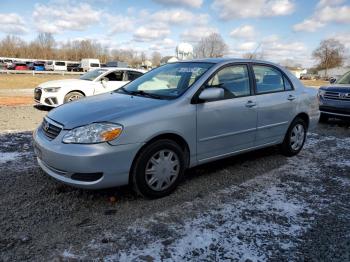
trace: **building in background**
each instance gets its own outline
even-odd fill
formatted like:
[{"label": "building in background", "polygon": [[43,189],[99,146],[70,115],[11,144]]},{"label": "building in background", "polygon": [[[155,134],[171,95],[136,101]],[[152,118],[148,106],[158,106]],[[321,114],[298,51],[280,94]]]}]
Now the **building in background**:
[{"label": "building in background", "polygon": [[306,69],[299,67],[294,67],[286,66],[286,70],[287,69],[299,79],[300,79],[301,75],[305,74],[307,73],[307,69]]},{"label": "building in background", "polygon": [[323,69],[318,71],[318,75],[323,78],[332,78],[330,77],[336,78],[336,79],[340,77],[349,71],[350,71],[350,66],[346,66],[348,67],[339,67],[331,68],[327,70]]}]

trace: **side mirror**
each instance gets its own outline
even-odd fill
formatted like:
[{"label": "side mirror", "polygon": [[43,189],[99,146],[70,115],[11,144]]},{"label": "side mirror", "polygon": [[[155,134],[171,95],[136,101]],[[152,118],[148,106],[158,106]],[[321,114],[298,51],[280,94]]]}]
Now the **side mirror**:
[{"label": "side mirror", "polygon": [[200,99],[204,101],[210,101],[219,100],[224,98],[224,89],[222,88],[206,88],[200,93],[199,98]]},{"label": "side mirror", "polygon": [[336,82],[336,78],[332,77],[331,77],[329,81],[331,84],[335,83]]},{"label": "side mirror", "polygon": [[101,77],[101,81],[100,79],[102,85],[104,85],[102,86],[106,88],[105,84],[109,81],[108,78],[104,77],[102,79]]}]

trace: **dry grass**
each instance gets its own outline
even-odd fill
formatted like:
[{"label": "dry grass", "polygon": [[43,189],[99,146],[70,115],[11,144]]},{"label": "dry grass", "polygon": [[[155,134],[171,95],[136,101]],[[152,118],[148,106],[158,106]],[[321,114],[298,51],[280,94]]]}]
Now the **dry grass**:
[{"label": "dry grass", "polygon": [[323,85],[328,85],[329,83],[328,81],[318,80],[301,80],[302,83],[306,86],[314,86],[319,87]]},{"label": "dry grass", "polygon": [[68,79],[75,78],[79,78],[79,75],[64,75],[66,76],[58,75],[38,75],[20,74],[16,75],[10,74],[0,74],[0,89],[8,89],[29,88],[33,88],[37,86],[41,83],[52,80]]}]

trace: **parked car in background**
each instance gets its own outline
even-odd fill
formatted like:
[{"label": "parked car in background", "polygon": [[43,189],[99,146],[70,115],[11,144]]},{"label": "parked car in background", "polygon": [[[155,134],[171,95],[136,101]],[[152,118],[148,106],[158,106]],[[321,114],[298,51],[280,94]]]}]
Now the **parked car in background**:
[{"label": "parked car in background", "polygon": [[82,59],[81,62],[81,67],[85,73],[86,72],[97,68],[101,68],[99,59]]},{"label": "parked car in background", "polygon": [[31,62],[27,64],[28,68],[28,70],[43,71],[45,71],[45,62],[38,61],[36,62]]},{"label": "parked car in background", "polygon": [[67,63],[67,71],[72,72],[74,71],[74,69],[80,68],[80,63]]},{"label": "parked car in background", "polygon": [[124,68],[107,68],[105,69],[96,69],[88,72],[81,76],[80,79],[71,79],[51,81],[40,84],[34,91],[34,99],[38,104],[53,107],[75,100],[85,97],[112,91],[141,76],[145,72],[141,70]]},{"label": "parked car in background", "polygon": [[128,67],[128,63],[124,62],[116,61],[110,61],[112,62],[107,62],[106,65],[106,67],[121,67],[126,68]]},{"label": "parked car in background", "polygon": [[47,174],[64,183],[78,187],[96,189],[132,184],[137,193],[147,197],[155,198],[167,195],[177,187],[187,168],[245,152],[278,144],[283,154],[290,156],[298,154],[303,147],[308,129],[316,126],[319,116],[317,92],[310,88],[305,88],[301,82],[288,71],[270,62],[239,59],[205,59],[171,63],[158,67],[115,91],[66,104],[49,112],[42,123],[34,133],[34,146],[39,165]]},{"label": "parked car in background", "polygon": [[22,62],[17,62],[12,65],[12,66],[14,70],[28,70],[28,65],[27,67],[26,63]]},{"label": "parked car in background", "polygon": [[318,95],[319,97],[319,108],[321,113],[320,118],[320,122],[327,122],[329,118],[333,117],[334,118],[341,118],[350,119],[350,71],[344,75],[337,80],[333,78],[330,81],[331,85],[320,87]]},{"label": "parked car in background", "polygon": [[48,61],[45,65],[45,70],[48,71],[67,71],[67,65],[65,61],[58,61],[54,60],[52,61]]}]

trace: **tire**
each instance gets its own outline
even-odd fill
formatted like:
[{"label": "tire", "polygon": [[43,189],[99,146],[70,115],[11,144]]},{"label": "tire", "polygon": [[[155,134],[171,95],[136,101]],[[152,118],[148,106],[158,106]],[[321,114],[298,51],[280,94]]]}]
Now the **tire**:
[{"label": "tire", "polygon": [[184,152],[178,144],[171,140],[165,139],[161,139],[145,147],[138,155],[133,165],[131,173],[132,183],[133,187],[137,194],[151,199],[164,197],[174,191],[182,177],[186,168],[186,152]]},{"label": "tire", "polygon": [[320,115],[319,122],[322,123],[327,123],[329,119],[330,118],[326,115],[322,113]]},{"label": "tire", "polygon": [[73,91],[73,92],[68,93],[65,97],[64,99],[64,103],[66,103],[80,99],[84,97],[84,95],[82,93]]},{"label": "tire", "polygon": [[301,150],[302,149],[306,139],[307,129],[307,125],[304,120],[300,118],[295,118],[297,119],[294,119],[289,128],[286,134],[283,142],[280,147],[280,149],[283,155],[288,156],[293,156],[298,154]]}]

